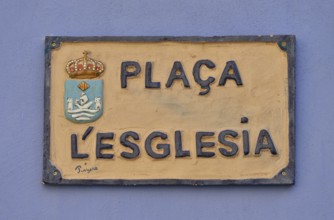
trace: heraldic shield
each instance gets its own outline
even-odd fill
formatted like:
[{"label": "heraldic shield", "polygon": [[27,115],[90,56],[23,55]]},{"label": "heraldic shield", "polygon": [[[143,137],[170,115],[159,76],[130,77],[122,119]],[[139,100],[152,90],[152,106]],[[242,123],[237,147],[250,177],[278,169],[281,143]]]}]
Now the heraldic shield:
[{"label": "heraldic shield", "polygon": [[81,123],[87,122],[91,122],[96,120],[102,115],[103,111],[102,101],[103,99],[103,80],[87,80],[83,81],[71,80],[67,80],[65,83],[65,101],[64,99],[65,107],[65,117],[71,121]]},{"label": "heraldic shield", "polygon": [[69,120],[76,123],[85,123],[92,122],[98,119],[103,113],[103,80],[92,79],[101,75],[104,70],[103,64],[99,61],[97,61],[87,57],[88,52],[84,52],[84,57],[76,60],[69,61],[66,67],[67,72],[72,79],[66,80],[65,85],[64,105],[65,117]]}]

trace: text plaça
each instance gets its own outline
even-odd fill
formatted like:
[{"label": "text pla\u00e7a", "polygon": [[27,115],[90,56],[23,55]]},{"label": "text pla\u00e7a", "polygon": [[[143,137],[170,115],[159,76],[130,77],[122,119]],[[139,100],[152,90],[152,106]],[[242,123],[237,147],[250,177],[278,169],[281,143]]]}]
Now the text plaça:
[{"label": "text pla\u00e7a", "polygon": [[[215,63],[208,59],[206,60],[199,60],[194,64],[192,73],[195,81],[204,91],[199,92],[199,95],[203,95],[207,94],[210,90],[210,86],[215,80],[215,78],[211,76],[206,79],[205,80],[201,78],[200,70],[202,66],[212,69],[216,67]],[[227,80],[234,80],[237,86],[243,85],[242,81],[237,65],[235,61],[227,61],[224,69],[219,80],[218,86],[224,86]],[[137,76],[141,71],[141,67],[139,63],[134,61],[126,61],[121,64],[121,88],[127,88],[127,78]],[[167,88],[171,87],[175,80],[182,80],[184,87],[191,88],[187,77],[181,62],[179,61],[175,61],[171,69],[166,85]],[[157,89],[161,87],[160,82],[152,82],[152,62],[146,62],[145,69],[145,88]]]},{"label": "text pla\u00e7a", "polygon": [[[171,152],[169,143],[159,143],[153,147],[152,143],[154,139],[168,140],[168,134],[158,131],[151,132],[146,138],[144,146],[145,148],[145,152],[151,157],[155,159],[161,159],[170,156]],[[230,157],[236,155],[239,150],[239,146],[234,142],[230,141],[230,139],[237,138],[239,134],[235,131],[231,130],[221,130],[218,135],[218,142],[221,144],[218,149],[222,156]],[[136,142],[140,141],[140,137],[139,134],[133,131],[125,131],[120,137],[120,142],[122,146],[131,150],[132,152],[124,151],[120,153],[120,156],[127,159],[137,158],[141,152],[140,148]],[[201,139],[215,136],[215,132],[201,131],[196,133],[195,137],[196,143],[196,156],[209,158],[215,156],[215,152],[210,152],[209,149],[215,147],[215,142],[204,141]],[[106,133],[96,133],[96,158],[105,159],[110,159],[114,157],[114,154],[104,153],[101,151],[108,150],[112,150],[114,145],[101,142],[105,140],[114,140],[114,132],[108,132]],[[277,151],[273,141],[268,131],[263,129],[259,132],[254,153],[256,155],[260,155],[262,150],[269,150],[272,155],[277,155]],[[185,157],[189,157],[191,154],[189,150],[184,150],[182,143],[182,132],[178,130],[174,132],[175,156],[176,158]],[[77,141],[77,134],[71,134],[71,158],[88,158],[90,154],[79,152]],[[247,156],[250,152],[249,133],[246,129],[242,131],[243,147],[243,154]],[[94,127],[89,127],[83,136],[83,140],[87,137]],[[203,151],[206,147],[207,149]]]}]

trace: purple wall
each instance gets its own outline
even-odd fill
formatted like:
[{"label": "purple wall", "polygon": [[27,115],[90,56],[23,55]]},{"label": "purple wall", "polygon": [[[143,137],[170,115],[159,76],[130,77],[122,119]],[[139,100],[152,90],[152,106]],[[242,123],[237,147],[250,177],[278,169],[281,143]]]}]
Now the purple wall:
[{"label": "purple wall", "polygon": [[[29,0],[31,1],[3,0],[0,3],[0,63],[1,69],[0,92],[1,96],[0,121],[0,219],[156,219],[334,219],[334,144],[332,140],[334,119],[334,109],[334,1],[312,1],[270,0],[262,1],[232,0],[197,0],[193,1],[163,0],[150,1],[146,0],[88,1],[83,0],[69,1],[64,0],[50,1]],[[296,138],[296,185],[291,187],[168,187],[86,187],[66,186],[56,187],[42,185],[43,115],[44,41],[45,35],[63,35],[84,36],[107,35],[170,35],[174,36],[193,35],[209,36],[218,35],[258,35],[295,34],[297,38],[296,81],[297,85]]]}]

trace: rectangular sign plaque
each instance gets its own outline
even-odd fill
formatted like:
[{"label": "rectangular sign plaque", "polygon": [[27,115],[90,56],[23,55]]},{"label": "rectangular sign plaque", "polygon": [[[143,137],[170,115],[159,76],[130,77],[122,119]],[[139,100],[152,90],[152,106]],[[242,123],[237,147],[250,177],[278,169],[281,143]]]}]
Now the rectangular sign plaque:
[{"label": "rectangular sign plaque", "polygon": [[44,168],[43,175],[43,182],[49,184],[98,184],[121,185],[213,185],[244,184],[294,184],[294,162],[295,64],[295,36],[291,35],[273,36],[188,37],[46,37],[45,84]]}]

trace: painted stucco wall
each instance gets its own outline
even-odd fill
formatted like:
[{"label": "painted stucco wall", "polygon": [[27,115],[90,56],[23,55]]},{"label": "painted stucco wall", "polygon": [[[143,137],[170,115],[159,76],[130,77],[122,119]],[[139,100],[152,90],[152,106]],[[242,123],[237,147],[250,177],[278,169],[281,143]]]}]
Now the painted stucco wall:
[{"label": "painted stucco wall", "polygon": [[[150,1],[146,0],[88,1],[83,0],[71,1],[62,0],[52,1],[29,0],[31,1],[4,0],[0,1],[0,64],[1,68],[0,91],[1,102],[0,117],[0,219],[171,219],[334,219],[334,144],[332,140],[334,119],[333,109],[334,79],[334,1],[311,1],[271,0],[263,1],[229,0],[222,1],[214,0],[192,1],[162,0]],[[175,36],[256,35],[268,35],[271,34],[295,34],[297,38],[296,73],[297,98],[296,105],[296,185],[289,187],[257,187],[253,186],[211,187],[92,187],[64,186],[58,187],[42,185],[43,116],[44,40],[45,35],[92,36],[111,35],[141,36],[168,35]]]}]

